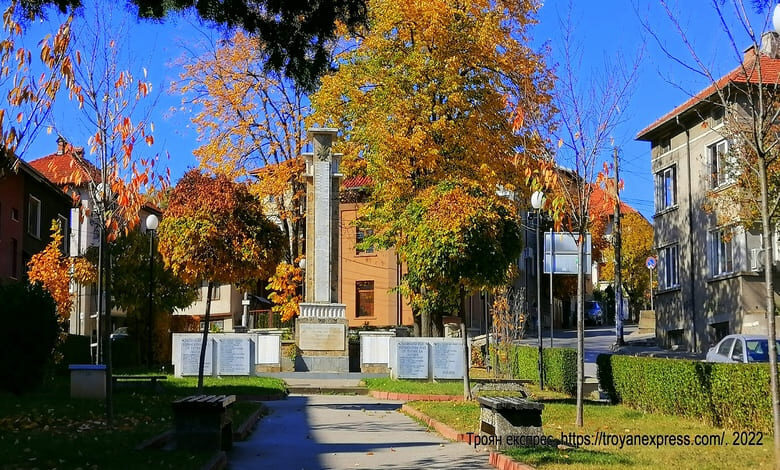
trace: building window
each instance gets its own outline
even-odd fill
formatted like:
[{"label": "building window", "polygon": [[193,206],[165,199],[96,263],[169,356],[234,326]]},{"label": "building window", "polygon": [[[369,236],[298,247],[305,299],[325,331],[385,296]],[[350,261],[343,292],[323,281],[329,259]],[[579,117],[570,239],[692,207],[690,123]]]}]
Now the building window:
[{"label": "building window", "polygon": [[374,281],[356,281],[356,317],[374,317]]},{"label": "building window", "polygon": [[18,252],[18,243],[15,238],[11,238],[11,244],[10,242],[11,250],[11,277],[14,279],[18,279],[18,266],[17,262]]},{"label": "building window", "polygon": [[711,231],[710,230],[709,237],[710,272],[713,277],[735,272],[734,253],[734,232],[732,228],[723,228]]},{"label": "building window", "polygon": [[659,286],[661,290],[669,289],[679,287],[679,244],[674,244],[659,249],[659,261],[658,278]]},{"label": "building window", "polygon": [[[201,302],[204,298],[208,288],[208,282],[204,281],[202,284],[201,289],[197,289],[197,300]],[[211,299],[212,301],[220,299],[220,284],[213,282]]]},{"label": "building window", "polygon": [[660,212],[666,209],[673,207],[677,205],[676,166],[671,166],[656,173],[656,212]]},{"label": "building window", "polygon": [[669,138],[665,138],[660,141],[659,145],[660,151],[661,154],[670,152],[671,150],[671,139]]},{"label": "building window", "polygon": [[359,244],[363,242],[365,238],[369,237],[373,234],[373,230],[364,228],[356,227],[356,254],[369,254],[374,253],[374,247],[370,246],[364,249],[359,248]]},{"label": "building window", "polygon": [[736,172],[734,159],[730,155],[728,151],[728,145],[726,139],[721,141],[708,147],[708,154],[711,178],[711,187],[716,188],[734,182]]},{"label": "building window", "polygon": [[34,237],[39,238],[40,237],[41,201],[30,194],[28,202],[28,233]]}]

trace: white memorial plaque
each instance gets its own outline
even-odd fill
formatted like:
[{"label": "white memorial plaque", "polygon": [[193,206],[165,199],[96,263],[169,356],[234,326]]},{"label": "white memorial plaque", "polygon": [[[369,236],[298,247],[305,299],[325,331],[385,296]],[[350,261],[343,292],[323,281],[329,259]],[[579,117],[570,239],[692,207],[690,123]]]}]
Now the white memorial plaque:
[{"label": "white memorial plaque", "polygon": [[256,364],[280,364],[280,335],[261,335],[257,337],[256,356]]},{"label": "white memorial plaque", "polygon": [[218,367],[218,373],[221,375],[250,375],[250,342],[249,338],[221,338],[219,342]]},{"label": "white memorial plaque", "polygon": [[345,351],[345,325],[341,324],[309,323],[299,323],[299,349],[306,351]]},{"label": "white memorial plaque", "polygon": [[463,345],[451,343],[433,343],[433,374],[434,378],[449,379],[462,379],[464,371],[463,363],[464,363]]},{"label": "white memorial plaque", "polygon": [[428,344],[423,342],[399,342],[397,345],[397,363],[398,369],[397,376],[400,378],[415,378],[424,379],[428,378]]},{"label": "white memorial plaque", "polygon": [[[181,368],[181,375],[198,375],[199,364],[202,338],[182,338],[180,347],[181,357],[179,364]],[[206,351],[204,363],[204,375],[212,375],[212,340],[209,339],[206,347]]]}]

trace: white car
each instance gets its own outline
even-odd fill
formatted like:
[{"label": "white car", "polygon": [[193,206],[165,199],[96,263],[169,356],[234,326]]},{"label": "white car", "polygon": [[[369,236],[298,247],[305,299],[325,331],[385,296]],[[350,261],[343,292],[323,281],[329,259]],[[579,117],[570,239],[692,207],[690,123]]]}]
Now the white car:
[{"label": "white car", "polygon": [[[725,337],[708,351],[705,359],[709,362],[732,363],[746,363],[769,362],[768,349],[768,340],[766,335],[756,335],[734,334]],[[780,339],[777,342],[777,350],[780,351]]]}]

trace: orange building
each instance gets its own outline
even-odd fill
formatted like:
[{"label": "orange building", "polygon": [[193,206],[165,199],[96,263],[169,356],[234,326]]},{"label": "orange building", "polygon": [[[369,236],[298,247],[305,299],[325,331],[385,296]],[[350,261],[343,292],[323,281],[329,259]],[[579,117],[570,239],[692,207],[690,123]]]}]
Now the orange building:
[{"label": "orange building", "polygon": [[341,185],[340,222],[339,291],[339,302],[346,305],[346,315],[350,327],[373,326],[381,327],[403,325],[410,326],[414,323],[411,309],[399,293],[391,291],[400,281],[400,269],[394,249],[380,250],[369,248],[361,251],[356,246],[367,233],[355,225],[359,207],[364,199],[363,188],[371,182],[365,177],[346,178]]}]

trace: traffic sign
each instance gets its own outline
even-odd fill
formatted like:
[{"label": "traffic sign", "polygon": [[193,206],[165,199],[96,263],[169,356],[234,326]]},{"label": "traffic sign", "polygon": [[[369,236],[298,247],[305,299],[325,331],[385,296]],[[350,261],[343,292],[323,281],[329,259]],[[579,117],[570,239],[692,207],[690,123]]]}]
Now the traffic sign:
[{"label": "traffic sign", "polygon": [[652,256],[647,258],[646,263],[647,268],[651,270],[655,268],[656,266],[656,258]]}]

